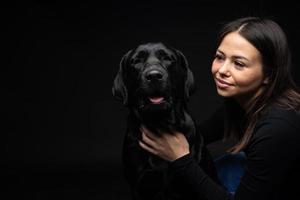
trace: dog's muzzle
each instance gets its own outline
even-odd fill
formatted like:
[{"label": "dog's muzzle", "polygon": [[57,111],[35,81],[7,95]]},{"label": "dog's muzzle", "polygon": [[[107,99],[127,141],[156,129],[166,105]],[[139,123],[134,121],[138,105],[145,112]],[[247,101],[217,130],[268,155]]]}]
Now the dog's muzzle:
[{"label": "dog's muzzle", "polygon": [[168,76],[168,74],[165,67],[161,64],[159,63],[155,63],[157,64],[147,64],[145,65],[145,69],[142,74],[142,77],[143,81],[152,82],[156,81],[157,82],[162,82],[167,80]]},{"label": "dog's muzzle", "polygon": [[145,65],[144,69],[141,74],[141,86],[142,84],[141,90],[142,94],[139,99],[139,108],[146,112],[155,112],[168,111],[171,106],[171,96],[170,83],[168,79],[169,77],[166,68],[159,63]]},{"label": "dog's muzzle", "polygon": [[146,95],[147,95],[150,102],[149,103],[155,104],[159,104],[166,100],[165,98],[168,92],[167,91],[168,74],[166,70],[162,65],[158,64],[153,64],[145,67],[145,69],[142,73],[142,84],[145,91],[144,91]]}]

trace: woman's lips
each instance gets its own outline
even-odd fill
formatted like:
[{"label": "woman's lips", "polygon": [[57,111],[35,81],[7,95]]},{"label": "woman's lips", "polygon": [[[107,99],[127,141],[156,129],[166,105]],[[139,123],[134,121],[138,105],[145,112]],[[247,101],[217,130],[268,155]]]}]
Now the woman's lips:
[{"label": "woman's lips", "polygon": [[215,78],[217,86],[220,88],[224,88],[224,89],[229,87],[233,85],[234,84],[231,84],[223,80],[216,78]]}]

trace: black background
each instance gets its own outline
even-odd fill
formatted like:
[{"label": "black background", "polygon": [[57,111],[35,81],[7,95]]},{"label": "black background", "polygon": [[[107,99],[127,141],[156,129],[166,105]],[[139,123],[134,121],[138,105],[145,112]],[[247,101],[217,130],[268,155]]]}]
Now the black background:
[{"label": "black background", "polygon": [[[1,14],[3,31],[2,44],[1,88],[4,92],[2,105],[4,117],[1,134],[1,142],[4,153],[1,160],[1,182],[8,187],[3,189],[10,195],[5,199],[56,199],[129,199],[128,187],[122,175],[121,160],[122,139],[125,131],[127,110],[111,96],[111,89],[113,80],[118,70],[121,57],[130,49],[141,43],[161,41],[182,51],[187,58],[191,69],[194,73],[197,85],[197,91],[190,101],[190,111],[195,118],[202,120],[207,119],[221,102],[216,93],[210,74],[210,67],[216,34],[222,23],[240,17],[253,15],[268,17],[278,22],[287,34],[293,55],[294,73],[295,80],[299,86],[300,80],[299,60],[300,54],[299,46],[300,24],[297,20],[299,13],[299,7],[288,2],[274,3],[263,1],[220,1],[162,0],[158,1],[101,1],[97,3],[27,3],[3,5]],[[210,149],[215,157],[221,151],[222,145],[210,145]]]}]

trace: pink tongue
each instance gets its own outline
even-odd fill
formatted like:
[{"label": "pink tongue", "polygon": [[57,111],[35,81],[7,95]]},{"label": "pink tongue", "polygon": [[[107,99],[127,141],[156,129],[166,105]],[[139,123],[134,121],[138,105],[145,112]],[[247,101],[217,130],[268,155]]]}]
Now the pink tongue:
[{"label": "pink tongue", "polygon": [[149,97],[149,99],[152,103],[157,104],[161,103],[164,99],[163,97]]}]

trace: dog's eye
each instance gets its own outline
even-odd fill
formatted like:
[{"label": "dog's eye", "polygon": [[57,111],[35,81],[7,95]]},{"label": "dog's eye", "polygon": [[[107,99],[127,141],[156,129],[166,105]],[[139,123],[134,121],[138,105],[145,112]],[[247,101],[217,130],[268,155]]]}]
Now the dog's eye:
[{"label": "dog's eye", "polygon": [[131,59],[131,61],[132,64],[137,64],[142,62],[142,59],[138,58],[135,58]]},{"label": "dog's eye", "polygon": [[173,61],[172,60],[171,56],[165,55],[164,57],[163,55],[163,60],[169,61]]},{"label": "dog's eye", "polygon": [[157,53],[159,58],[162,60],[167,61],[172,61],[173,60],[171,56],[164,51],[163,50],[159,50]]},{"label": "dog's eye", "polygon": [[147,51],[141,50],[143,51],[140,51],[137,55],[137,57],[142,58],[144,58],[148,56],[148,55]]}]

